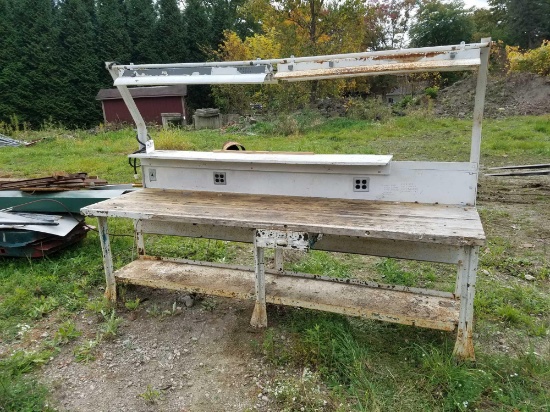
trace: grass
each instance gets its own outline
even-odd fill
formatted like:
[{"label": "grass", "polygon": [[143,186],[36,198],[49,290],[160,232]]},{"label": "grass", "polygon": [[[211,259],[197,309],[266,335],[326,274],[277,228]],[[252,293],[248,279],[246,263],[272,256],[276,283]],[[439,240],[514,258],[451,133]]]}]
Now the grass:
[{"label": "grass", "polygon": [[[392,153],[395,160],[421,160],[466,161],[468,157],[471,131],[471,121],[463,119],[442,119],[419,116],[393,117],[384,123],[339,118],[326,120],[314,118],[300,121],[305,124],[288,137],[279,133],[279,129],[272,122],[261,121],[253,125],[238,125],[223,131],[160,130],[151,132],[157,149],[202,150],[220,149],[225,141],[237,140],[249,150],[308,151],[319,153]],[[30,147],[5,147],[0,152],[1,174],[16,176],[37,176],[61,171],[70,172],[84,171],[107,179],[113,183],[133,182],[133,171],[127,164],[126,155],[136,149],[135,132],[129,129],[110,132],[102,131],[94,133],[53,129],[39,132],[20,132],[14,137],[30,140],[40,137],[45,139]],[[482,164],[489,166],[528,161],[534,163],[542,163],[550,157],[550,115],[541,116],[514,117],[503,119],[487,119],[484,124],[484,138],[482,144]]]},{"label": "grass", "polygon": [[[549,292],[550,257],[547,249],[520,246],[527,241],[517,234],[524,233],[535,239],[538,222],[529,219],[536,212],[545,217],[543,196],[521,210],[506,210],[487,201],[479,207],[489,240],[481,255],[475,307],[478,363],[455,365],[451,357],[454,334],[299,310],[280,311],[269,316],[274,325],[257,344],[263,357],[275,367],[287,368],[287,373],[278,375],[269,390],[279,410],[440,411],[482,410],[497,411],[547,411],[550,405],[548,336],[550,307]],[[0,410],[47,411],[47,388],[35,382],[42,365],[50,361],[64,345],[71,349],[77,362],[93,362],[105,338],[118,336],[120,320],[110,303],[98,297],[104,281],[99,239],[92,231],[84,241],[53,256],[38,260],[0,259],[0,341],[7,351],[0,355]],[[438,119],[423,115],[391,118],[383,123],[346,119],[326,119],[308,113],[253,124],[241,123],[221,131],[152,130],[157,149],[218,150],[226,140],[237,140],[250,150],[313,151],[317,153],[393,153],[396,160],[468,160],[471,120]],[[85,171],[119,184],[133,181],[133,172],[124,156],[137,148],[133,130],[88,132],[50,129],[37,132],[22,131],[13,137],[25,140],[44,139],[32,146],[0,149],[0,176],[32,177],[60,171],[70,172]],[[370,258],[314,251],[285,261],[286,269],[343,278],[356,277],[388,283],[452,290],[455,273],[451,266]],[[546,162],[550,155],[550,115],[485,121],[482,148],[484,166]],[[150,254],[220,262],[242,262],[251,256],[250,246],[220,241],[147,236],[146,248]],[[115,269],[135,258],[132,237],[111,237]],[[168,302],[163,306],[126,298],[127,310],[138,310],[143,306],[150,316],[163,317],[178,314],[177,307]],[[83,310],[98,316],[92,340],[75,322],[76,314]],[[132,227],[129,221],[112,220],[109,227],[115,234],[132,234]],[[494,348],[500,336],[513,343],[508,354]],[[54,331],[53,337],[35,339],[47,326]],[[215,310],[216,300],[204,300],[203,310]],[[510,225],[523,228],[511,236]],[[530,283],[525,281],[527,275],[536,279]]]},{"label": "grass", "polygon": [[[400,410],[423,411],[430,410],[453,411],[480,410],[506,410],[545,411],[550,400],[549,393],[550,361],[531,352],[514,357],[480,354],[475,364],[467,363],[457,365],[452,356],[453,338],[447,335],[431,331],[423,331],[398,325],[386,325],[307,311],[294,311],[278,317],[278,326],[266,335],[260,347],[267,360],[275,366],[292,364],[301,371],[311,371],[313,380],[317,374],[329,390],[318,393],[312,400],[313,391],[309,391],[310,399],[301,402],[304,380],[296,376],[277,383],[271,390],[278,400],[282,410],[298,410],[305,402],[315,406],[326,400],[325,408],[307,410],[334,410],[389,411]],[[379,339],[380,332],[385,334],[384,339]]]}]

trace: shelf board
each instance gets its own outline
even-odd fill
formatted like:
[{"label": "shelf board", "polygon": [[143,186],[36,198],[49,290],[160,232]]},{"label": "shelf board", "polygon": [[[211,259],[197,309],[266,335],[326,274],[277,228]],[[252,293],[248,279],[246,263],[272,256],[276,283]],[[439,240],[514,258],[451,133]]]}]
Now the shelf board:
[{"label": "shelf board", "polygon": [[[270,303],[319,310],[372,319],[449,331],[454,330],[458,320],[460,300],[449,297],[432,296],[355,284],[272,274],[266,273],[266,301]],[[136,260],[115,272],[116,281],[123,283],[158,288],[249,300],[254,300],[254,271],[220,266],[211,266],[150,259]]]}]

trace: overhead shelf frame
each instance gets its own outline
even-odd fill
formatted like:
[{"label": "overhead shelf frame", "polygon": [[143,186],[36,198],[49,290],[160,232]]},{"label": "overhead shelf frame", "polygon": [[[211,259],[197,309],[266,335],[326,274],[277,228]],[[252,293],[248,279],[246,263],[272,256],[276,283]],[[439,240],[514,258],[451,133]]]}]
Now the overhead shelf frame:
[{"label": "overhead shelf frame", "polygon": [[206,84],[275,84],[281,81],[291,82],[379,75],[401,75],[422,72],[447,71],[466,71],[479,70],[476,91],[470,162],[479,165],[482,121],[487,79],[488,58],[491,38],[484,38],[478,43],[443,46],[355,53],[285,58],[277,59],[191,63],[155,64],[117,64],[113,62],[106,62],[106,66],[114,81],[136,124],[140,149],[144,149],[149,138],[146,125],[128,89],[132,86],[191,85]]}]

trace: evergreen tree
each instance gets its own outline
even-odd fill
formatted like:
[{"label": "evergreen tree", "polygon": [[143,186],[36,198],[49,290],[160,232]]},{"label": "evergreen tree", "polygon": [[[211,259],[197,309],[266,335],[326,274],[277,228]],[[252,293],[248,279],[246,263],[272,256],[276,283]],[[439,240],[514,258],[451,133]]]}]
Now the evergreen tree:
[{"label": "evergreen tree", "polygon": [[66,0],[60,6],[60,39],[62,60],[64,64],[62,70],[62,91],[66,105],[63,118],[63,123],[68,126],[89,126],[95,124],[101,119],[99,107],[95,99],[100,83],[100,74],[98,70],[99,60],[95,50],[96,42],[92,18],[84,0]]},{"label": "evergreen tree", "polygon": [[505,42],[525,48],[535,48],[539,46],[544,39],[550,39],[550,0],[489,0],[493,15],[498,16],[497,20],[500,26],[504,28],[505,34]]},{"label": "evergreen tree", "polygon": [[59,59],[59,50],[57,46],[58,34],[53,13],[53,5],[51,0],[19,0],[13,3],[13,21],[17,32],[14,41],[16,51],[6,68],[12,86],[7,97],[15,113],[19,115],[22,120],[36,126],[49,119],[56,120],[61,118],[63,104],[60,100],[61,87],[59,74],[61,66],[64,62]]},{"label": "evergreen tree", "polygon": [[134,63],[154,63],[158,62],[158,54],[156,49],[155,38],[156,14],[152,0],[127,0],[128,29],[132,45],[132,50],[131,61]]},{"label": "evergreen tree", "polygon": [[[99,0],[97,3],[98,39],[99,43],[98,52],[99,59],[103,62],[108,61],[114,61],[122,63],[129,63],[131,55],[131,44],[128,32],[124,5],[122,0]],[[105,86],[112,85],[112,79],[105,69],[103,77]]]},{"label": "evergreen tree", "polygon": [[0,121],[8,121],[10,116],[14,114],[13,99],[14,96],[11,93],[17,73],[17,67],[14,63],[16,58],[15,49],[16,34],[13,22],[13,17],[11,5],[8,0],[0,0],[0,28],[0,117]]},{"label": "evergreen tree", "polygon": [[157,0],[159,20],[158,18],[156,33],[157,45],[157,50],[160,62],[165,63],[182,62],[186,61],[187,54],[185,48],[185,35],[183,21],[177,0]]},{"label": "evergreen tree", "polygon": [[210,9],[211,7],[210,24],[211,29],[210,42],[210,48],[217,51],[219,45],[224,41],[224,30],[233,30],[234,23],[232,14],[231,4],[230,0],[211,0]]},{"label": "evergreen tree", "polygon": [[184,42],[187,53],[187,61],[194,62],[201,62],[206,60],[207,54],[205,51],[209,49],[210,45],[211,31],[206,4],[203,0],[188,0],[183,15],[183,20],[185,25]]}]

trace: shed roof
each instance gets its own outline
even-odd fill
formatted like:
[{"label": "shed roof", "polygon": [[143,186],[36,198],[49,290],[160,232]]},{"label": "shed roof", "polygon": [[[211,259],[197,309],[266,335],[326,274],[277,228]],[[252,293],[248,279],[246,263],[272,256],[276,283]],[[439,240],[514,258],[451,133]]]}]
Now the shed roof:
[{"label": "shed roof", "polygon": [[[187,96],[187,89],[186,85],[174,85],[172,86],[143,87],[128,88],[133,98],[161,97],[174,96]],[[96,97],[96,100],[106,100],[121,99],[121,95],[116,87],[111,89],[100,89]]]}]

